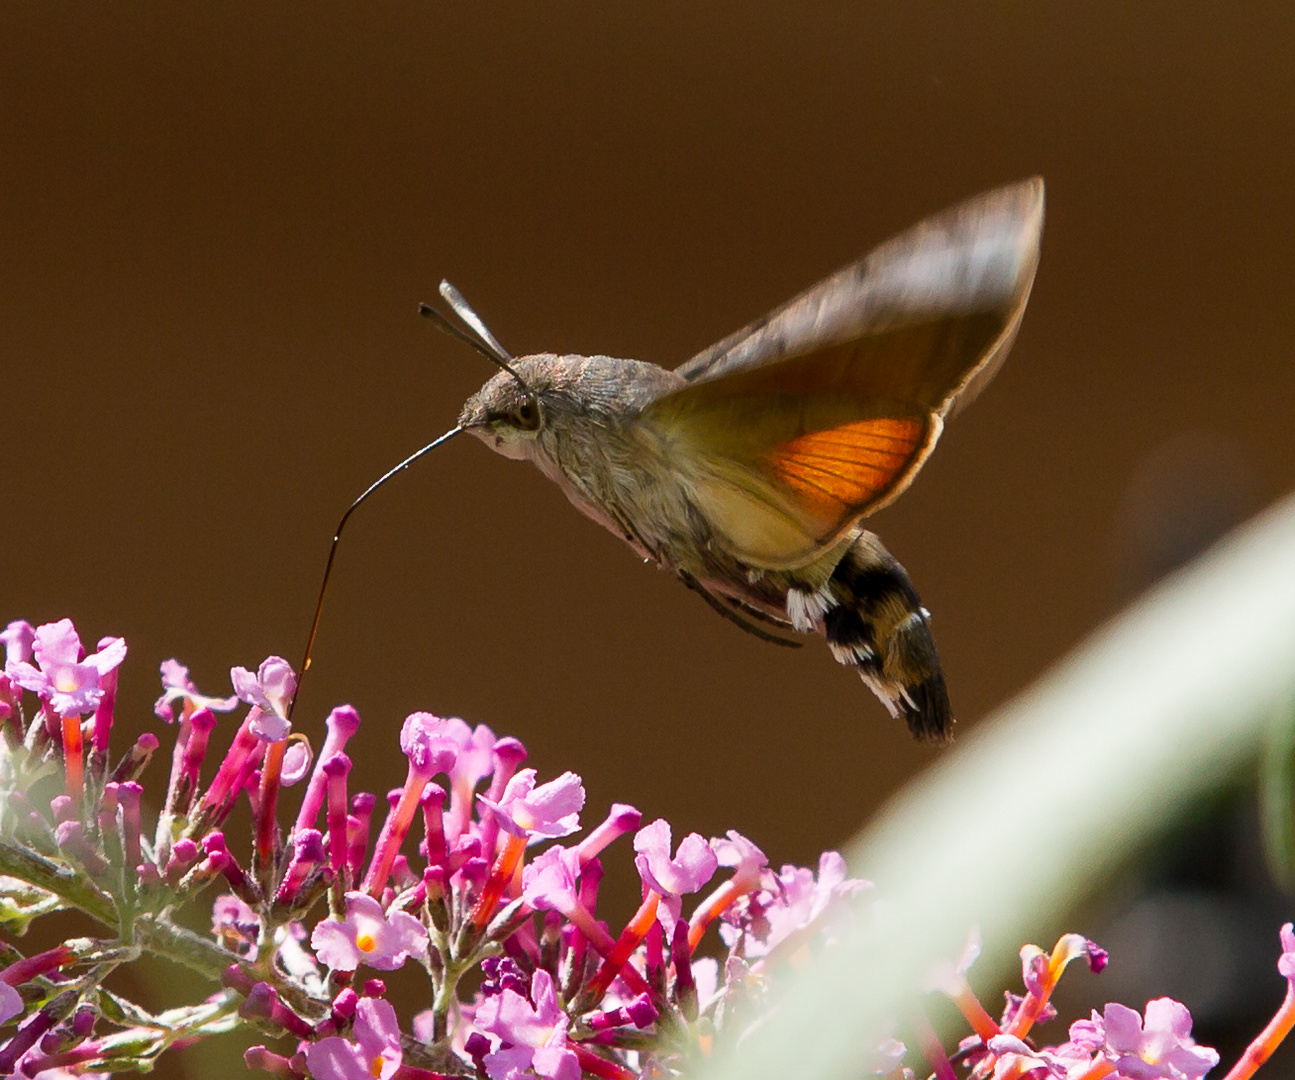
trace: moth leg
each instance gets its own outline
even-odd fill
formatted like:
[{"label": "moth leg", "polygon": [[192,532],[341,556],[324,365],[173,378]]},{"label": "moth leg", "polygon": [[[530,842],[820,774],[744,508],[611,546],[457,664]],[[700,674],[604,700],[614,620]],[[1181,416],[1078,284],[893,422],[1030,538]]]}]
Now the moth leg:
[{"label": "moth leg", "polygon": [[[689,572],[682,570],[677,570],[679,578],[689,588],[699,594],[711,608],[724,618],[750,634],[764,641],[785,647],[800,648],[803,643],[774,634],[755,624],[755,613],[747,610],[746,605],[739,606],[741,601],[734,601],[732,607],[712,593]],[[773,623],[778,622],[760,612],[760,616]]]},{"label": "moth leg", "polygon": [[738,598],[721,595],[720,600],[734,609],[758,622],[790,632],[794,631],[794,625],[790,620],[779,618],[761,609]]}]

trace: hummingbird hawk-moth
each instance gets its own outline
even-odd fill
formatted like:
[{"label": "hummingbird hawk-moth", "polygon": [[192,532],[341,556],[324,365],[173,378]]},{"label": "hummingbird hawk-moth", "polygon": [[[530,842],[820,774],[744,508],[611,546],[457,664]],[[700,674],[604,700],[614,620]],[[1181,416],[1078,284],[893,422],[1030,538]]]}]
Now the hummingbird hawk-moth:
[{"label": "hummingbird hawk-moth", "polygon": [[793,645],[783,632],[821,633],[836,660],[853,668],[893,715],[902,716],[918,739],[946,739],[954,722],[927,613],[904,569],[860,522],[903,492],[931,453],[947,419],[972,400],[995,374],[1015,337],[1036,271],[1043,214],[1044,184],[1038,177],[984,193],[920,223],[673,370],[642,361],[549,353],[512,358],[454,287],[443,281],[440,292],[468,330],[425,304],[420,310],[502,368],[465,403],[456,427],[386,475],[391,475],[451,436],[468,431],[505,457],[532,461],[586,515],[626,541],[639,555],[674,573],[722,615],[762,638]]}]

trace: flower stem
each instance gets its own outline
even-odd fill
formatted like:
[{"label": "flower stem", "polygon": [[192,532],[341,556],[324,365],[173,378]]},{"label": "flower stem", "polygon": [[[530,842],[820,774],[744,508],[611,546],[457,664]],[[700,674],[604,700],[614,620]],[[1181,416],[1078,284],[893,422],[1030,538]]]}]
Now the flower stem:
[{"label": "flower stem", "polygon": [[382,827],[368,871],[361,887],[363,891],[376,898],[380,896],[390,874],[392,866],[410,826],[428,777],[425,773],[417,771],[411,766],[398,803],[389,813]]},{"label": "flower stem", "polygon": [[582,1070],[595,1076],[607,1080],[635,1080],[639,1075],[635,1071],[600,1056],[590,1049],[575,1043],[568,1045],[575,1052]]},{"label": "flower stem", "polygon": [[942,1045],[924,1010],[918,1006],[912,1016],[912,1025],[922,1052],[930,1065],[937,1080],[957,1080],[956,1073],[944,1050]]},{"label": "flower stem", "polygon": [[624,929],[611,953],[606,959],[582,995],[582,999],[592,1004],[600,1000],[627,962],[634,950],[647,934],[655,919],[660,900],[659,894],[650,889],[640,908]]},{"label": "flower stem", "polygon": [[109,928],[117,929],[119,920],[113,899],[94,885],[82,875],[76,874],[59,864],[0,838],[0,872],[55,894],[69,906],[78,909]]},{"label": "flower stem", "polygon": [[79,805],[84,793],[83,743],[80,717],[76,715],[62,717],[62,729],[66,786],[66,793]]},{"label": "flower stem", "polygon": [[508,883],[512,878],[526,847],[527,837],[510,835],[497,859],[480,897],[470,916],[469,925],[478,931],[487,925]]},{"label": "flower stem", "polygon": [[1270,1022],[1249,1046],[1223,1080],[1247,1080],[1272,1054],[1295,1025],[1295,984],[1288,982],[1287,994],[1281,1006]]},{"label": "flower stem", "polygon": [[710,924],[725,910],[741,897],[751,890],[743,887],[743,883],[734,878],[723,884],[691,918],[688,936],[690,950],[695,950]]},{"label": "flower stem", "polygon": [[447,1020],[449,1011],[457,999],[456,991],[457,983],[462,974],[472,966],[471,962],[461,960],[448,962],[437,987],[433,1004],[433,1044],[447,1036]]},{"label": "flower stem", "polygon": [[272,891],[273,877],[276,859],[277,822],[276,815],[283,760],[287,746],[286,739],[267,745],[262,765],[259,814],[257,823],[254,870],[264,891],[268,894]]},{"label": "flower stem", "polygon": [[1105,1058],[1096,1061],[1085,1071],[1075,1076],[1070,1080],[1102,1080],[1115,1071],[1115,1063]]},{"label": "flower stem", "polygon": [[950,995],[952,1001],[981,1040],[986,1043],[1001,1032],[999,1025],[985,1009],[969,986],[964,982],[958,993]]}]

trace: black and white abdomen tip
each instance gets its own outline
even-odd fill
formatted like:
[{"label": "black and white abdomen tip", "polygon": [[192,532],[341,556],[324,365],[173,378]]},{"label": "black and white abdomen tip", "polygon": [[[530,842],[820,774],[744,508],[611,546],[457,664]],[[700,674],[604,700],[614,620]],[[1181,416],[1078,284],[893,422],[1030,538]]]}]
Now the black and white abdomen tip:
[{"label": "black and white abdomen tip", "polygon": [[821,629],[836,661],[854,668],[892,715],[904,719],[913,735],[920,740],[941,741],[950,738],[953,719],[946,687],[926,612],[903,567],[889,554],[874,535],[864,531],[849,548],[823,588],[813,592],[789,590],[786,610],[798,630]]}]

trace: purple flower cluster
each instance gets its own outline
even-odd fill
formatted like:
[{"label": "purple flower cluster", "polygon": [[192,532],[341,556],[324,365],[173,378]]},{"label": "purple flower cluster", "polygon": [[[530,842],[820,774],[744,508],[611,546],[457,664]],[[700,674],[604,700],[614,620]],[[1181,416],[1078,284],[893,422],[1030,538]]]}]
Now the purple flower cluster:
[{"label": "purple flower cluster", "polygon": [[[428,1080],[461,1076],[500,1080],[638,1080],[683,1075],[704,1059],[716,1037],[735,1038],[758,1020],[783,972],[850,933],[869,883],[848,876],[843,858],[829,851],[814,868],[769,866],[763,851],[741,834],[673,837],[669,823],[619,803],[582,835],[586,788],[573,772],[543,781],[519,741],[455,719],[414,712],[400,732],[406,779],[385,796],[351,790],[348,745],[361,720],[349,705],[332,710],[317,754],[289,722],[297,676],[282,658],[231,671],[233,696],[204,696],[178,661],[164,662],[157,714],[175,733],[165,788],[150,802],[140,781],[160,741],[145,734],[113,761],[109,746],[123,640],[107,637],[88,655],[69,620],[36,628],[15,621],[0,635],[7,652],[0,693],[0,916],[16,930],[51,910],[78,909],[104,931],[26,958],[0,941],[0,1075],[54,1078],[150,1068],[164,1051],[246,1024],[275,1041],[248,1051],[248,1066],[301,1080]],[[1103,1080],[1200,1080],[1219,1057],[1192,1041],[1188,1010],[1168,998],[1150,1002],[1142,1015],[1116,1003],[1071,1026],[1067,1042],[1039,1047],[1029,1032],[1054,1014],[1049,998],[1066,964],[1081,957],[1099,971],[1107,955],[1083,937],[1066,934],[1049,954],[1028,945],[1022,952],[1024,990],[995,1021],[966,983],[978,943],[932,980],[965,1014],[974,1032],[950,1059],[928,1031],[918,1036],[940,1080],[953,1080],[957,1060],[978,1080]],[[146,953],[162,955],[209,979],[212,996],[155,1017],[103,988],[108,975]],[[640,877],[640,904],[622,925],[598,914],[604,854],[620,838]],[[1284,927],[1279,971],[1288,979],[1287,1002],[1227,1080],[1249,1077],[1295,1022],[1295,931]],[[380,976],[412,963],[426,969],[430,990],[404,1026]],[[863,1072],[911,1079],[903,1043],[889,1039],[860,1049]],[[210,908],[211,936],[185,929],[172,915],[193,902]],[[222,754],[212,750],[218,716],[247,705]],[[246,799],[252,832],[245,841],[225,834],[230,812]],[[298,783],[302,793],[296,813],[280,821],[282,789]]]},{"label": "purple flower cluster", "polygon": [[[619,803],[581,836],[585,785],[571,772],[546,780],[528,767],[522,743],[460,720],[414,712],[400,730],[407,772],[373,835],[379,798],[350,790],[347,746],[361,719],[349,705],[332,710],[317,755],[288,722],[297,677],[280,657],[231,672],[233,696],[203,695],[178,661],[164,662],[156,713],[176,734],[156,821],[144,821],[142,777],[159,741],[147,734],[113,762],[107,752],[123,641],[108,638],[88,657],[67,620],[38,628],[16,621],[4,633],[8,659],[0,683],[0,734],[6,747],[0,871],[22,888],[8,899],[30,919],[56,908],[77,907],[107,928],[104,936],[16,962],[0,974],[0,1022],[18,1027],[0,1047],[0,1073],[30,1075],[63,1067],[107,1071],[143,1067],[164,1051],[242,1022],[296,1042],[295,1049],[257,1047],[248,1064],[286,1076],[339,1078],[480,1075],[494,1079],[673,1076],[764,990],[781,960],[824,942],[863,883],[847,880],[840,856],[826,855],[818,875],[792,866],[775,873],[758,847],[736,832],[709,840],[693,832],[675,842],[669,825]],[[99,990],[104,976],[142,950],[170,956],[218,982],[218,994],[152,1025]],[[622,927],[598,917],[603,854],[620,836],[642,879],[641,904]],[[403,1032],[382,980],[360,972],[392,972],[408,962],[425,967],[432,987],[424,1008]],[[170,921],[173,912],[215,887],[209,940]],[[253,826],[245,848],[224,831],[230,812],[246,798]],[[214,750],[218,714],[248,705],[221,755]],[[714,923],[730,948],[725,965],[695,953]],[[282,789],[300,781],[303,795],[290,828],[279,825]],[[475,968],[487,974],[479,989],[465,995],[460,983]]]}]

